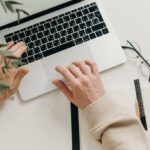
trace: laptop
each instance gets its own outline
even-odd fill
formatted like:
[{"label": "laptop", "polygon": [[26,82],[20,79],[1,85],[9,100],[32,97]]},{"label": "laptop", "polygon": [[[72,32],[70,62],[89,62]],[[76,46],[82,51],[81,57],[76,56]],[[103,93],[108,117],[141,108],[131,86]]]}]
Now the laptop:
[{"label": "laptop", "polygon": [[55,66],[59,65],[66,66],[72,62],[76,60],[83,60],[88,59],[94,61],[97,65],[100,72],[125,62],[126,58],[121,48],[120,44],[109,20],[103,7],[100,0],[59,0],[51,1],[47,0],[41,1],[31,0],[33,1],[24,0],[23,3],[30,7],[28,9],[30,16],[24,16],[19,24],[17,24],[16,17],[11,17],[7,20],[2,20],[0,26],[0,40],[4,42],[8,42],[12,41],[16,42],[23,41],[25,42],[28,48],[27,52],[23,54],[21,60],[24,66],[29,68],[30,72],[23,80],[19,89],[22,100],[27,101],[51,91],[55,90],[56,88],[51,82],[53,79],[62,78],[55,70]]}]

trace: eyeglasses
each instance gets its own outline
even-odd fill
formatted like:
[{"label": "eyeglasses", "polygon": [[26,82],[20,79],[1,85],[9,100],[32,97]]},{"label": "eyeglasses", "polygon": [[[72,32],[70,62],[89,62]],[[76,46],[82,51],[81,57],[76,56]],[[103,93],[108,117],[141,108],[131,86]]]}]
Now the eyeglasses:
[{"label": "eyeglasses", "polygon": [[122,47],[125,51],[125,53],[127,56],[128,57],[132,59],[141,59],[140,64],[140,69],[143,75],[147,77],[148,77],[150,83],[150,61],[145,59],[141,53],[141,49],[139,45],[137,43],[129,41],[127,41],[127,45],[126,46],[122,46]]}]

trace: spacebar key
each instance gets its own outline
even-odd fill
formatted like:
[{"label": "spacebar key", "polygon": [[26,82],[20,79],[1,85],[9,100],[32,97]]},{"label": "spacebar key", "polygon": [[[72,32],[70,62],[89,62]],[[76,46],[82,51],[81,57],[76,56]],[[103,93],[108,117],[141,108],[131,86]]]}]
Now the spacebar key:
[{"label": "spacebar key", "polygon": [[74,41],[73,41],[63,44],[62,45],[48,50],[44,52],[43,53],[44,57],[46,57],[55,53],[65,50],[74,46],[75,46],[75,45]]}]

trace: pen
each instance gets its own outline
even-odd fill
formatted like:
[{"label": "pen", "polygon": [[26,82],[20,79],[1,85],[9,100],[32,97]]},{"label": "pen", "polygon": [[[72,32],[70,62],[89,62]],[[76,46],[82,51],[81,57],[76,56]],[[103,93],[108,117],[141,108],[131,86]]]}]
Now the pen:
[{"label": "pen", "polygon": [[147,125],[145,112],[144,107],[142,94],[140,85],[140,81],[141,80],[137,79],[135,80],[134,81],[135,87],[137,100],[138,102],[139,107],[140,119],[143,126],[145,130],[148,130]]}]

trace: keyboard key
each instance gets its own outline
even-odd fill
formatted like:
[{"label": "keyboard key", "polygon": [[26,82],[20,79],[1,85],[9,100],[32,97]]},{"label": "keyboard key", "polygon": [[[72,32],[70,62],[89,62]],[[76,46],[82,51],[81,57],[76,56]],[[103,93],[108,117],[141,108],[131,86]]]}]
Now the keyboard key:
[{"label": "keyboard key", "polygon": [[26,30],[28,31],[25,31],[25,35],[28,36],[30,36],[32,34],[30,30]]},{"label": "keyboard key", "polygon": [[89,35],[91,39],[97,38],[96,37],[95,33],[92,33]]},{"label": "keyboard key", "polygon": [[91,27],[93,25],[91,21],[87,21],[86,23],[87,27]]},{"label": "keyboard key", "polygon": [[63,19],[61,18],[60,17],[57,21],[59,25],[60,24],[64,23]]},{"label": "keyboard key", "polygon": [[12,38],[13,41],[18,41],[19,39],[18,35],[13,35]]},{"label": "keyboard key", "polygon": [[66,42],[66,38],[64,37],[59,39],[61,44],[65,43]]},{"label": "keyboard key", "polygon": [[99,20],[96,18],[92,20],[93,24],[94,25],[99,23]]},{"label": "keyboard key", "polygon": [[105,34],[109,33],[108,29],[106,28],[102,30],[102,33]]},{"label": "keyboard key", "polygon": [[74,33],[73,32],[73,30],[74,29],[71,28],[67,29],[67,33],[70,34]]},{"label": "keyboard key", "polygon": [[42,21],[41,23],[40,21],[40,24],[44,24],[45,22],[46,21]]},{"label": "keyboard key", "polygon": [[81,11],[79,11],[75,14],[77,14],[77,17],[81,17],[83,15]]},{"label": "keyboard key", "polygon": [[83,37],[84,42],[86,42],[90,40],[89,36],[87,35]]},{"label": "keyboard key", "polygon": [[35,27],[31,29],[32,33],[33,34],[34,34],[38,33],[38,29]]},{"label": "keyboard key", "polygon": [[96,3],[94,2],[89,5],[92,6],[96,5]]},{"label": "keyboard key", "polygon": [[5,39],[7,43],[13,41],[11,37],[9,37],[5,38]]},{"label": "keyboard key", "polygon": [[24,32],[20,33],[19,34],[19,38],[21,39],[25,37],[25,36]]},{"label": "keyboard key", "polygon": [[38,47],[37,46],[34,50],[35,55],[36,54],[40,52],[40,48]]},{"label": "keyboard key", "polygon": [[79,31],[79,35],[82,36],[86,35],[85,34],[85,32],[86,31],[83,30]]},{"label": "keyboard key", "polygon": [[34,43],[32,42],[30,43],[28,43],[28,48],[31,49],[35,47]]},{"label": "keyboard key", "polygon": [[76,45],[83,43],[83,42],[82,38],[79,38],[75,40]]},{"label": "keyboard key", "polygon": [[88,16],[90,20],[96,17],[94,15],[93,13],[89,14]]},{"label": "keyboard key", "polygon": [[32,49],[27,51],[28,56],[32,56],[34,53]]},{"label": "keyboard key", "polygon": [[57,22],[55,20],[51,22],[51,26],[53,27],[57,25]]},{"label": "keyboard key", "polygon": [[94,31],[97,31],[98,30],[106,27],[105,23],[101,23],[101,24],[96,25],[92,27],[93,32]]},{"label": "keyboard key", "polygon": [[72,35],[67,35],[69,36],[66,36],[67,41],[71,41],[73,39]]},{"label": "keyboard key", "polygon": [[55,33],[57,34],[54,34],[55,39],[56,39],[60,38],[60,34],[59,33]]},{"label": "keyboard key", "polygon": [[46,45],[41,45],[40,47],[41,51],[43,51],[47,50],[47,49]]},{"label": "keyboard key", "polygon": [[57,33],[56,32],[56,28],[54,27],[50,29],[51,34]]},{"label": "keyboard key", "polygon": [[64,30],[65,29],[69,28],[69,24],[68,23],[64,23],[63,26]]},{"label": "keyboard key", "polygon": [[75,44],[72,40],[71,42],[66,43],[52,49],[48,51],[43,52],[44,57],[46,57],[53,54],[67,49],[76,45]]},{"label": "keyboard key", "polygon": [[49,29],[51,27],[50,23],[45,23],[47,24],[44,24],[45,29]]},{"label": "keyboard key", "polygon": [[70,17],[68,16],[66,16],[63,18],[65,22],[66,22],[70,21]]},{"label": "keyboard key", "polygon": [[44,35],[42,32],[41,33],[40,31],[37,35],[37,36],[39,39],[45,36]]},{"label": "keyboard key", "polygon": [[55,40],[54,42],[53,40],[54,46],[59,46],[60,44],[59,40]]},{"label": "keyboard key", "polygon": [[86,24],[84,23],[83,23],[79,25],[81,29],[85,29],[86,28]]},{"label": "keyboard key", "polygon": [[82,22],[81,18],[78,18],[75,20],[77,24],[83,23]]},{"label": "keyboard key", "polygon": [[59,31],[63,30],[63,29],[62,25],[58,25],[56,28],[58,32]]},{"label": "keyboard key", "polygon": [[24,65],[28,64],[28,60],[25,58],[21,60],[22,64],[23,65]]},{"label": "keyboard key", "polygon": [[82,11],[84,15],[88,14],[89,13],[88,9],[83,9]]},{"label": "keyboard key", "polygon": [[21,59],[23,59],[27,57],[27,53],[26,52],[22,54],[24,55],[21,56]]},{"label": "keyboard key", "polygon": [[24,40],[24,41],[26,44],[30,42],[31,41],[30,37],[26,37]]},{"label": "keyboard key", "polygon": [[96,32],[96,35],[97,37],[102,36],[102,32],[100,30]]},{"label": "keyboard key", "polygon": [[82,18],[83,22],[84,22],[88,21],[88,17],[87,16],[83,16]]},{"label": "keyboard key", "polygon": [[99,11],[95,12],[94,13],[97,18],[98,16],[99,21],[102,22],[103,22],[103,19]]},{"label": "keyboard key", "polygon": [[54,43],[50,42],[46,44],[48,48],[49,49],[53,48],[53,44]]},{"label": "keyboard key", "polygon": [[33,56],[29,56],[31,57],[28,57],[28,61],[31,63],[35,61],[35,60]]},{"label": "keyboard key", "polygon": [[43,58],[43,55],[40,53],[39,53],[35,55],[34,54],[35,60],[39,60],[39,59]]},{"label": "keyboard key", "polygon": [[50,35],[50,31],[49,30],[45,30],[44,32],[43,30],[44,35],[46,36]]},{"label": "keyboard key", "polygon": [[74,13],[73,12],[70,16],[70,17],[72,20],[76,18],[76,14]]},{"label": "keyboard key", "polygon": [[68,33],[64,30],[60,32],[61,36],[66,36],[67,34]]},{"label": "keyboard key", "polygon": [[35,43],[35,46],[40,46],[41,45],[41,41],[39,40],[37,40],[33,43]]},{"label": "keyboard key", "polygon": [[75,21],[73,20],[69,22],[69,23],[71,27],[76,25]]},{"label": "keyboard key", "polygon": [[5,39],[6,38],[13,36],[13,33],[12,33],[5,35]]},{"label": "keyboard key", "polygon": [[72,35],[74,39],[75,39],[79,38],[79,34],[77,33],[73,33]]},{"label": "keyboard key", "polygon": [[53,35],[51,35],[47,37],[48,41],[53,41],[54,39]]},{"label": "keyboard key", "polygon": [[76,32],[80,30],[80,27],[77,25],[73,27],[74,31]]},{"label": "keyboard key", "polygon": [[31,41],[33,41],[37,40],[37,36],[36,35],[32,35],[31,37]]},{"label": "keyboard key", "polygon": [[43,31],[44,30],[44,26],[42,25],[41,24],[38,28],[39,31]]},{"label": "keyboard key", "polygon": [[89,10],[91,12],[97,11],[98,9],[98,7],[96,6],[92,6],[94,7],[90,7]]},{"label": "keyboard key", "polygon": [[44,44],[48,42],[47,38],[45,37],[41,39],[42,44]]}]

